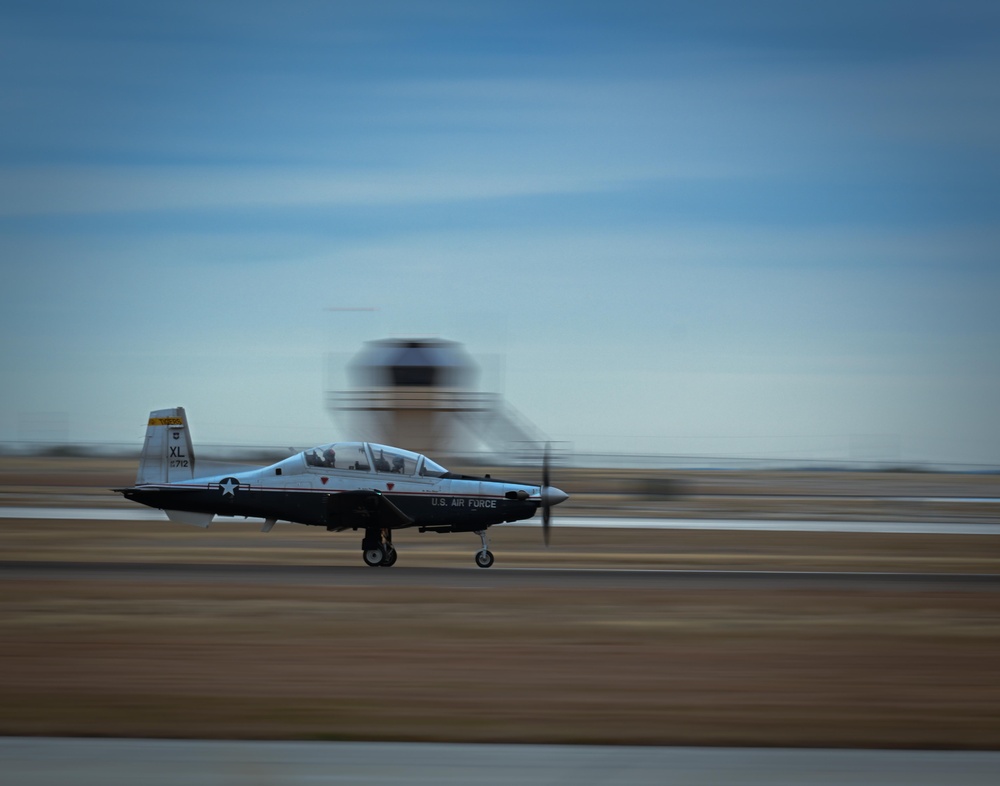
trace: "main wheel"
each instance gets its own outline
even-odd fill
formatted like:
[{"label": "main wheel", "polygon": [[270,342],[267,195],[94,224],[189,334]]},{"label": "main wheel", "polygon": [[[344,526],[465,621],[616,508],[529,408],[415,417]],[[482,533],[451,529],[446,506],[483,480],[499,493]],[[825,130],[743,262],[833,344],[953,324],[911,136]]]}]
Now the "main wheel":
[{"label": "main wheel", "polygon": [[391,567],[397,562],[397,551],[390,545],[388,545],[386,553],[380,565],[384,567]]},{"label": "main wheel", "polygon": [[494,563],[494,556],[489,550],[482,550],[476,553],[475,560],[477,565],[482,568],[490,568]]},{"label": "main wheel", "polygon": [[363,550],[363,558],[366,564],[371,567],[375,567],[380,566],[385,558],[385,555],[381,547],[375,547]]}]

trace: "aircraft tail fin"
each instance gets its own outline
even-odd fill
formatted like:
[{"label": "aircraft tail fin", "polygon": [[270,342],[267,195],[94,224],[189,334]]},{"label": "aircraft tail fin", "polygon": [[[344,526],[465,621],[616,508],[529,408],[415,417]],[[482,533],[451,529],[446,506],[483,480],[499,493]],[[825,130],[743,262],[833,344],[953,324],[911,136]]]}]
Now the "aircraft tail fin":
[{"label": "aircraft tail fin", "polygon": [[176,482],[193,479],[195,460],[190,432],[185,411],[182,407],[154,411],[150,413],[135,484]]}]

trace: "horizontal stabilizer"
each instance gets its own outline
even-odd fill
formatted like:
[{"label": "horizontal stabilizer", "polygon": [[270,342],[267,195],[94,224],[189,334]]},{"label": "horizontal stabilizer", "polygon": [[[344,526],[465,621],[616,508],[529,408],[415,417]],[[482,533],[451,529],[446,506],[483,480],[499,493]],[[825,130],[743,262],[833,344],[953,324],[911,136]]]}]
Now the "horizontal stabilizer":
[{"label": "horizontal stabilizer", "polygon": [[207,528],[214,518],[214,514],[206,513],[171,510],[164,510],[169,519],[174,522],[197,526],[203,528]]}]

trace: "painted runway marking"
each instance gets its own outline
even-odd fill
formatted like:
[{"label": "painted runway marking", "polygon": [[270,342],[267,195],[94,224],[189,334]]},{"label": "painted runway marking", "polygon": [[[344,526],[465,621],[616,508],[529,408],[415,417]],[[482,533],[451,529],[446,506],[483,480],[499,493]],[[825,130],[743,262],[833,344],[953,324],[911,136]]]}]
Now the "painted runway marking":
[{"label": "painted runway marking", "polygon": [[[715,530],[798,532],[837,532],[848,533],[974,535],[1000,535],[1000,523],[857,521],[836,521],[715,519],[600,517],[556,517],[553,526],[557,528]],[[0,507],[0,519],[151,521],[167,521],[165,514],[158,510],[146,508],[62,508]],[[265,519],[251,517],[246,519],[220,516],[215,519],[214,525],[247,522],[260,525]],[[529,519],[524,521],[494,525],[502,527],[539,527],[539,519]]]}]

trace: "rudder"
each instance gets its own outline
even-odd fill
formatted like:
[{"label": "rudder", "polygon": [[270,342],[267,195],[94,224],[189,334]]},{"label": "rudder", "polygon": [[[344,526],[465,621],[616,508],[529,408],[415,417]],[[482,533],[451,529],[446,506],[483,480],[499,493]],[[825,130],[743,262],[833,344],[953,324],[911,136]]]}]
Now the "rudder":
[{"label": "rudder", "polygon": [[193,479],[195,461],[191,438],[184,408],[178,407],[169,409],[152,411],[149,416],[145,439],[139,462],[136,484],[176,482]]}]

